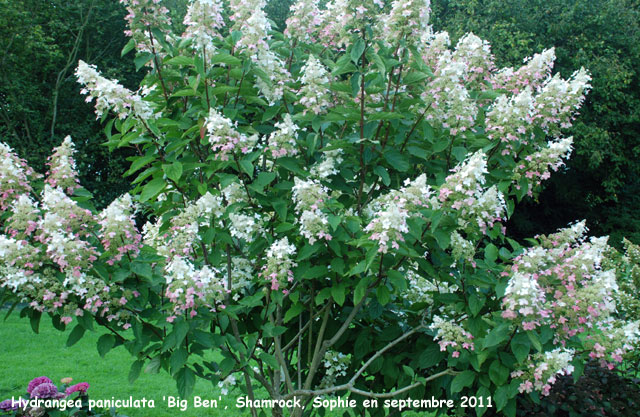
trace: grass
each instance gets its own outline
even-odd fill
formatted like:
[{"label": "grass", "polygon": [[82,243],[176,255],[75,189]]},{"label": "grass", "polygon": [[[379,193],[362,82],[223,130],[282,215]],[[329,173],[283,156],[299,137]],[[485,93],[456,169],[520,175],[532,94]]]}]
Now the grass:
[{"label": "grass", "polygon": [[[102,359],[97,352],[96,343],[101,333],[97,332],[87,332],[83,338],[72,347],[66,347],[68,332],[57,331],[45,315],[41,320],[39,335],[33,332],[27,319],[20,319],[17,313],[13,313],[6,321],[0,321],[0,400],[14,396],[23,395],[30,380],[39,376],[47,376],[57,383],[63,378],[72,377],[75,383],[87,381],[90,385],[89,394],[91,399],[98,400],[124,399],[128,398],[154,400],[155,408],[119,408],[120,412],[130,417],[193,417],[214,416],[219,417],[250,416],[249,410],[235,408],[235,401],[241,394],[237,391],[232,391],[226,396],[221,395],[219,389],[201,380],[196,382],[194,396],[199,396],[204,399],[218,399],[218,408],[194,408],[192,399],[188,400],[189,406],[184,412],[178,408],[169,408],[163,397],[177,397],[177,389],[174,380],[165,372],[154,374],[141,373],[140,377],[131,385],[128,381],[128,373],[133,360],[129,353],[121,346],[111,351]],[[433,414],[424,412],[403,412],[404,416],[427,417]],[[331,411],[327,410],[326,416],[335,417],[342,416],[344,409]],[[265,391],[257,391],[256,398],[268,398]]]}]

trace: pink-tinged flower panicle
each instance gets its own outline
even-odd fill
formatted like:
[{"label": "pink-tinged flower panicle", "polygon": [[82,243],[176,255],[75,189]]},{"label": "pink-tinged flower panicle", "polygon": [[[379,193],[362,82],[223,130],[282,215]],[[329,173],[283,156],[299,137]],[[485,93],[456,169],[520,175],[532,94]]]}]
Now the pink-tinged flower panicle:
[{"label": "pink-tinged flower panicle", "polygon": [[284,33],[287,37],[293,38],[305,43],[314,43],[317,39],[317,34],[323,24],[322,13],[318,7],[318,2],[314,0],[297,0],[291,7],[289,16],[286,21],[286,27]]},{"label": "pink-tinged flower panicle", "polygon": [[144,120],[159,117],[154,112],[149,102],[144,100],[141,96],[127,89],[118,83],[117,80],[110,80],[102,77],[95,67],[80,60],[75,72],[78,82],[84,86],[80,93],[88,95],[86,101],[91,102],[94,98],[96,101],[96,112],[97,118],[101,117],[106,111],[113,111],[120,119],[124,119],[132,113],[138,118]]},{"label": "pink-tinged flower panicle", "polygon": [[199,51],[204,53],[207,57],[212,57],[216,49],[214,45],[214,39],[221,39],[220,30],[224,27],[223,8],[223,3],[219,0],[192,0],[189,4],[183,23],[186,27],[184,32],[181,38],[191,40],[194,48]]},{"label": "pink-tinged flower panicle", "polygon": [[141,247],[141,235],[136,227],[134,217],[136,211],[136,207],[133,202],[130,195],[128,193],[115,200],[99,214],[100,238],[104,248],[104,253],[110,254],[110,259],[106,261],[111,265],[120,260],[126,254],[130,257],[136,257]]},{"label": "pink-tinged flower panicle", "polygon": [[[224,301],[229,293],[226,277],[224,273],[212,267],[207,266],[197,269],[192,262],[180,256],[176,256],[165,266],[167,287],[164,295],[173,303],[173,316],[197,316],[197,309],[202,306],[214,311],[218,308],[224,308]],[[173,321],[170,316],[167,321]]]},{"label": "pink-tinged flower panicle", "polygon": [[161,4],[161,0],[120,0],[120,3],[124,4],[128,13],[125,18],[128,24],[128,29],[124,32],[126,36],[130,37],[134,40],[136,48],[139,52],[159,52],[161,49],[161,44],[152,36],[152,29],[155,29],[166,34],[170,31],[171,21],[169,15],[169,9]]},{"label": "pink-tinged flower panicle", "polygon": [[5,231],[11,238],[24,239],[30,236],[32,236],[38,227],[38,223],[40,219],[40,211],[36,202],[27,194],[21,194],[14,202],[11,207],[11,215],[6,222],[6,227]]},{"label": "pink-tinged flower panicle", "polygon": [[432,323],[429,327],[429,329],[435,332],[434,340],[438,342],[441,351],[446,351],[451,348],[452,357],[457,358],[463,350],[471,351],[475,350],[474,339],[473,335],[464,329],[463,326],[452,320],[443,317],[437,316],[433,316]]},{"label": "pink-tinged flower panicle", "polygon": [[522,381],[519,386],[519,393],[530,393],[535,390],[540,392],[544,396],[549,395],[552,386],[556,381],[558,375],[571,375],[575,369],[570,363],[573,359],[575,352],[571,349],[558,348],[551,351],[543,352],[530,355],[522,366],[511,374],[512,378]]},{"label": "pink-tinged flower panicle", "polygon": [[225,117],[216,110],[212,108],[206,121],[206,125],[208,136],[208,142],[212,145],[212,149],[216,154],[216,158],[224,161],[229,160],[230,156],[234,157],[252,152],[258,140],[258,135],[247,136],[238,132],[231,120]]},{"label": "pink-tinged flower panicle", "polygon": [[266,263],[262,268],[259,276],[268,282],[270,290],[275,291],[281,291],[286,294],[288,288],[294,280],[292,268],[298,265],[292,259],[296,253],[296,249],[294,245],[289,243],[288,238],[285,237],[274,242],[267,251],[266,256]]},{"label": "pink-tinged flower panicle", "polygon": [[268,143],[268,149],[271,154],[271,157],[275,159],[280,157],[296,155],[298,152],[296,138],[297,140],[297,132],[299,129],[297,125],[295,125],[289,113],[286,113],[282,122],[275,123],[276,130],[270,134],[267,141]]},{"label": "pink-tinged flower panicle", "polygon": [[387,45],[392,46],[397,45],[402,39],[406,39],[410,43],[414,43],[422,38],[427,30],[430,11],[430,0],[394,0],[389,13],[381,16],[380,23],[380,29],[383,39]]},{"label": "pink-tinged flower panicle", "polygon": [[70,136],[66,136],[62,143],[59,147],[55,148],[53,153],[48,159],[49,170],[45,182],[52,187],[59,187],[71,195],[75,189],[80,187],[77,175],[75,161],[73,157],[75,150]]},{"label": "pink-tinged flower panicle", "polygon": [[13,202],[18,196],[29,193],[33,190],[29,182],[36,176],[34,171],[28,166],[25,160],[19,158],[8,145],[0,142],[0,212],[4,212]]},{"label": "pink-tinged flower panicle", "polygon": [[510,91],[514,94],[518,94],[528,88],[537,91],[540,87],[550,76],[556,58],[554,47],[543,51],[542,53],[536,54],[532,57],[525,58],[523,66],[516,70],[512,68],[505,68],[492,75],[491,82],[495,89],[505,89]]}]

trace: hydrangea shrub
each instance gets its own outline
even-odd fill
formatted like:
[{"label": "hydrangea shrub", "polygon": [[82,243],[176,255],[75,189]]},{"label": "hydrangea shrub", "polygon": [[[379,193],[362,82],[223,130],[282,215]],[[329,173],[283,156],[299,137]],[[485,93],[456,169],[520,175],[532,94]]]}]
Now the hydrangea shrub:
[{"label": "hydrangea shrub", "polygon": [[[264,0],[195,0],[190,3],[181,34],[172,32],[168,11],[159,0],[122,0],[128,10],[130,41],[123,52],[136,51],[135,66],[148,72],[136,92],[102,76],[96,67],[80,61],[75,74],[106,127],[107,147],[131,147],[137,152],[126,175],[133,189],[99,213],[92,208],[90,194],[77,184],[71,139],[66,139],[50,158],[50,170],[42,179],[5,145],[1,145],[0,198],[4,235],[0,236],[1,282],[5,295],[29,304],[21,313],[30,317],[35,330],[42,313],[48,313],[60,329],[76,320],[68,344],[100,326],[109,330],[97,343],[101,355],[122,344],[136,358],[129,377],[164,369],[175,377],[181,396],[188,396],[198,378],[228,391],[234,387],[253,399],[259,386],[274,400],[300,399],[304,407],[287,410],[299,417],[316,397],[347,394],[355,399],[491,397],[494,409],[515,416],[517,394],[546,395],[560,373],[579,375],[588,359],[613,368],[639,343],[638,321],[618,313],[615,302],[620,293],[606,238],[589,238],[583,222],[551,235],[534,237],[525,247],[506,236],[505,223],[522,197],[537,195],[544,180],[563,166],[572,149],[572,138],[563,136],[589,91],[589,72],[580,68],[568,80],[552,74],[554,49],[526,59],[522,68],[496,68],[489,44],[470,33],[453,46],[447,35],[428,26],[429,2],[422,0],[370,1],[334,0],[320,10],[315,2],[303,0],[293,6],[284,33],[274,31],[263,10]],[[368,408],[370,415],[384,415],[383,408]],[[219,352],[221,360],[211,360],[210,351]],[[275,406],[274,416],[286,412]],[[475,408],[481,416],[488,407]]]}]

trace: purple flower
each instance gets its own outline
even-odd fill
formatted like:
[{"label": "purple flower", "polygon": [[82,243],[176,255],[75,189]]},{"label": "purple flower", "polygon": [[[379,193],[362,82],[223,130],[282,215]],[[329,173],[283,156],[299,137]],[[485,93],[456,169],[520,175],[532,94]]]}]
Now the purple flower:
[{"label": "purple flower", "polygon": [[86,382],[82,382],[77,384],[76,384],[67,388],[65,392],[67,396],[68,396],[75,392],[81,392],[81,394],[85,394],[89,387],[89,384]]},{"label": "purple flower", "polygon": [[41,377],[34,378],[33,380],[29,382],[27,390],[27,393],[31,394],[34,389],[35,388],[39,385],[45,383],[52,383],[53,381],[49,379],[49,378],[45,376],[41,376]]},{"label": "purple flower", "polygon": [[0,403],[0,410],[5,411],[10,411],[17,410],[22,399],[19,400],[14,403],[11,399],[7,399],[1,402]]},{"label": "purple flower", "polygon": [[46,383],[46,382],[37,386],[31,393],[31,398],[39,398],[43,399],[50,398],[61,398],[65,397],[65,393],[58,392],[57,386],[52,383]]}]

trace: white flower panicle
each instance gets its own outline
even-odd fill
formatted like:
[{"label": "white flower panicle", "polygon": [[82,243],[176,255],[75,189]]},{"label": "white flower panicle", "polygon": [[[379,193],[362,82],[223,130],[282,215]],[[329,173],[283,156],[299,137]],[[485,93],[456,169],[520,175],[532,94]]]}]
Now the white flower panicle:
[{"label": "white flower panicle", "polygon": [[331,236],[328,229],[328,216],[322,211],[328,198],[328,192],[327,188],[321,185],[319,181],[311,179],[306,181],[294,177],[293,198],[296,212],[299,216],[297,221],[300,225],[300,231],[303,236],[307,238],[310,244],[315,243],[317,239],[331,240]]},{"label": "white flower panicle", "polygon": [[219,32],[224,26],[223,11],[223,5],[221,0],[191,0],[186,14],[183,23],[186,27],[185,31],[182,36],[182,38],[191,40],[196,50],[204,52],[210,58],[216,50],[212,40],[222,37]]},{"label": "white flower panicle", "polygon": [[169,9],[161,5],[161,0],[120,0],[120,2],[126,6],[128,13],[125,17],[128,23],[128,29],[123,33],[133,39],[138,51],[151,53],[154,51],[160,51],[161,46],[157,39],[150,37],[151,28],[157,29],[166,34],[169,30],[171,25],[171,21],[169,17]]},{"label": "white flower panicle", "polygon": [[59,187],[65,190],[68,194],[72,194],[75,189],[80,187],[77,176],[75,160],[72,158],[75,150],[70,136],[66,136],[60,146],[55,148],[53,153],[48,159],[47,164],[49,168],[45,182],[54,187]]},{"label": "white flower panicle", "polygon": [[321,161],[315,164],[311,168],[311,175],[316,178],[323,180],[331,181],[329,177],[338,174],[337,166],[343,162],[342,153],[342,149],[336,149],[334,150],[324,151]]},{"label": "white flower panicle", "polygon": [[394,0],[389,13],[382,16],[380,20],[381,28],[383,39],[387,45],[396,45],[404,38],[413,43],[421,38],[427,30],[430,11],[430,0]]},{"label": "white flower panicle", "polygon": [[113,111],[121,120],[127,117],[132,113],[141,120],[146,120],[157,117],[150,104],[137,94],[125,88],[116,81],[105,78],[100,75],[95,66],[87,64],[80,59],[75,73],[79,83],[83,85],[82,94],[87,94],[86,102],[91,102],[95,97],[96,103],[96,113],[98,119],[105,111]]},{"label": "white flower panicle", "polygon": [[363,231],[371,233],[370,239],[378,242],[380,253],[387,253],[389,243],[393,249],[399,249],[399,242],[404,242],[403,234],[409,232],[407,221],[410,216],[421,215],[418,210],[430,206],[431,202],[431,189],[426,183],[426,175],[422,174],[413,181],[406,179],[405,186],[398,190],[394,190],[375,199],[370,205],[367,210],[372,219]]},{"label": "white flower panicle", "polygon": [[302,86],[300,90],[300,97],[299,104],[305,107],[303,114],[311,110],[314,114],[321,114],[326,113],[326,109],[331,106],[331,98],[328,87],[329,81],[326,69],[314,55],[310,55],[302,70],[302,75],[300,79]]},{"label": "white flower panicle", "polygon": [[131,197],[128,193],[115,200],[99,214],[99,223],[101,227],[100,236],[105,252],[112,256],[106,263],[112,264],[122,259],[125,254],[130,257],[136,257],[140,251],[141,245],[141,235],[137,229],[135,223],[134,216],[137,209]]},{"label": "white flower panicle", "polygon": [[548,143],[547,146],[525,157],[523,161],[520,161],[513,175],[513,179],[516,184],[516,188],[520,188],[519,182],[522,177],[527,179],[529,195],[532,195],[534,187],[539,186],[543,180],[550,178],[552,170],[556,171],[564,165],[564,161],[570,157],[573,149],[573,137],[559,139]]},{"label": "white flower panicle", "polygon": [[244,154],[251,152],[258,140],[258,136],[253,134],[250,138],[236,130],[234,125],[231,121],[216,110],[212,108],[206,120],[206,125],[208,136],[208,140],[211,145],[214,152],[216,152],[216,158],[224,161],[229,160],[229,155],[234,156],[239,153]]},{"label": "white flower panicle", "polygon": [[[505,293],[503,303],[504,307],[510,312],[516,312],[527,319],[531,318],[536,319],[541,315],[547,314],[547,307],[544,293],[537,281],[531,274],[515,273],[509,280]],[[509,317],[509,314],[503,314],[504,316]]]},{"label": "white flower panicle", "polygon": [[451,347],[453,357],[458,357],[463,349],[471,351],[475,348],[473,340],[474,339],[473,335],[464,329],[462,325],[458,324],[452,320],[435,315],[429,328],[435,332],[434,340],[438,341],[441,351],[447,351],[447,347]]},{"label": "white flower panicle", "polygon": [[245,21],[249,19],[256,10],[262,10],[266,5],[266,0],[229,0],[229,9],[233,12],[229,18],[234,24],[230,31],[240,30]]},{"label": "white flower panicle", "polygon": [[292,259],[296,252],[296,247],[292,244],[290,244],[287,237],[285,237],[274,242],[269,248],[266,253],[266,263],[259,274],[259,276],[271,283],[270,290],[277,291],[281,289],[283,293],[288,294],[287,286],[294,281],[293,271],[291,269],[297,265]]},{"label": "white flower panicle", "polygon": [[95,224],[95,219],[90,210],[79,207],[76,202],[69,198],[61,188],[54,188],[46,183],[42,195],[42,207],[44,214],[39,222],[38,227],[43,236],[58,231],[62,231],[66,233],[73,233],[79,236],[87,234],[89,229]]},{"label": "white flower panicle", "polygon": [[173,309],[174,315],[168,317],[167,321],[172,322],[178,314],[193,317],[197,315],[197,308],[201,306],[213,311],[217,308],[225,309],[224,301],[229,292],[224,273],[212,267],[205,266],[198,270],[189,260],[177,255],[166,265],[166,281],[167,287],[165,295],[174,304]]},{"label": "white flower panicle", "polygon": [[294,124],[290,115],[287,113],[284,117],[282,122],[275,123],[275,126],[277,130],[271,133],[268,138],[268,149],[274,159],[279,157],[296,155],[298,153],[296,140],[297,136],[298,126]]},{"label": "white flower panicle", "polygon": [[510,68],[505,68],[495,73],[491,79],[494,89],[506,89],[516,94],[527,88],[534,90],[538,89],[550,75],[556,58],[554,48],[544,50],[542,53],[524,59],[525,65],[517,70]]},{"label": "white flower panicle", "polygon": [[472,84],[482,88],[484,81],[490,79],[490,74],[494,69],[493,57],[491,53],[491,49],[489,43],[481,39],[472,33],[468,33],[461,38],[458,42],[452,56],[453,62],[462,62],[466,66],[463,78],[466,84]]},{"label": "white flower panicle", "polygon": [[319,388],[325,388],[335,386],[335,384],[338,379],[347,375],[347,370],[351,361],[351,355],[346,355],[340,352],[328,350],[325,354],[322,364],[324,369],[324,375],[320,383]]},{"label": "white flower panicle", "polygon": [[190,257],[195,249],[198,238],[198,233],[201,226],[208,226],[212,219],[219,219],[224,212],[222,204],[222,198],[219,196],[214,196],[208,192],[196,201],[191,203],[178,214],[171,218],[169,229],[164,234],[160,235],[160,230],[162,226],[162,219],[158,219],[155,224],[148,223],[143,226],[143,239],[144,243],[155,248],[159,255],[166,257],[169,261],[173,256]]},{"label": "white flower panicle", "polygon": [[311,43],[316,40],[318,30],[323,22],[321,12],[318,7],[318,2],[314,0],[298,0],[290,7],[290,14],[286,21],[286,28],[284,33],[287,37],[294,38],[302,42]]},{"label": "white flower panicle", "polygon": [[451,248],[452,256],[455,260],[451,267],[456,267],[458,261],[468,262],[475,267],[474,257],[475,255],[475,249],[474,244],[470,241],[462,237],[459,232],[456,231],[451,234],[451,240],[450,244]]},{"label": "white flower panicle", "polygon": [[[511,96],[501,95],[495,100],[490,110],[486,116],[486,122],[489,139],[495,139],[508,143],[515,142],[519,140],[525,145],[530,138],[524,135],[528,132],[531,136],[530,127],[532,126],[535,115],[535,100],[531,88],[527,87],[517,94]],[[513,148],[508,146],[507,150]],[[503,153],[506,154],[510,153],[510,151]]]},{"label": "white flower panicle", "polygon": [[259,214],[250,215],[239,213],[229,213],[229,220],[232,222],[229,229],[232,236],[243,240],[247,243],[253,242],[256,237],[264,234],[264,230],[262,226],[262,219]]},{"label": "white flower panicle", "polygon": [[573,73],[569,80],[564,80],[557,74],[546,82],[540,89],[539,93],[536,97],[536,110],[537,124],[547,133],[551,135],[556,135],[560,133],[562,129],[571,127],[577,111],[582,105],[585,99],[585,95],[591,88],[591,78],[588,72],[583,68]]},{"label": "white flower panicle", "polygon": [[5,211],[16,197],[31,192],[32,188],[30,184],[30,179],[35,173],[27,164],[25,160],[18,158],[10,147],[0,141],[0,210]]},{"label": "white flower panicle", "polygon": [[570,363],[575,355],[575,351],[571,349],[558,348],[551,351],[537,353],[529,357],[522,368],[511,373],[511,377],[523,380],[519,387],[520,393],[526,392],[530,394],[533,390],[540,391],[543,396],[549,395],[552,386],[556,381],[556,375],[571,375],[575,369]]},{"label": "white flower panicle", "polygon": [[32,235],[37,228],[40,217],[40,210],[39,210],[36,202],[26,194],[21,194],[11,207],[11,216],[6,222],[6,232],[13,238],[18,238],[22,239]]}]

